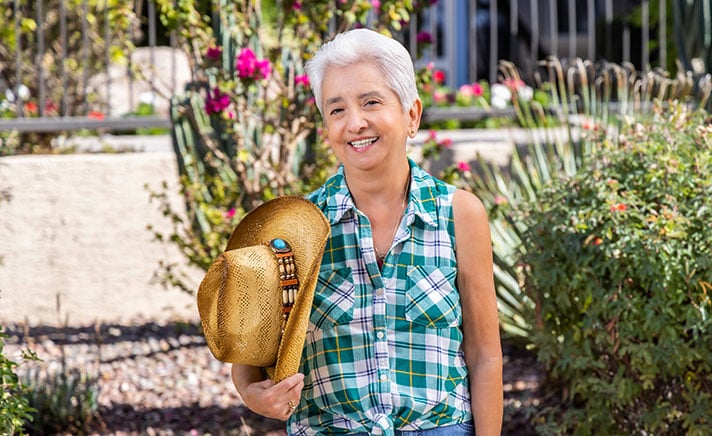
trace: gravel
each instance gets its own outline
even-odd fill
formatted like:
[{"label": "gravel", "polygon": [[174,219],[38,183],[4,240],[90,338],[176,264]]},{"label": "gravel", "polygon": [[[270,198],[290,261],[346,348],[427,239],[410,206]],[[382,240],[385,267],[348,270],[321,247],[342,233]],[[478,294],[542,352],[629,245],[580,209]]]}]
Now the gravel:
[{"label": "gravel", "polygon": [[[98,380],[98,416],[90,425],[88,434],[111,435],[285,435],[284,423],[254,414],[245,407],[230,381],[229,366],[213,359],[197,324],[174,322],[161,324],[137,319],[128,325],[100,325],[81,327],[32,327],[16,324],[5,325],[6,340],[5,355],[16,362],[22,361],[21,352],[29,349],[36,353],[42,362],[23,361],[16,370],[22,376],[33,370],[53,373],[61,370],[64,364],[67,368],[78,368]],[[532,355],[505,344],[504,388],[505,392],[505,434],[531,434],[527,417],[538,403],[536,392],[542,372]]]}]

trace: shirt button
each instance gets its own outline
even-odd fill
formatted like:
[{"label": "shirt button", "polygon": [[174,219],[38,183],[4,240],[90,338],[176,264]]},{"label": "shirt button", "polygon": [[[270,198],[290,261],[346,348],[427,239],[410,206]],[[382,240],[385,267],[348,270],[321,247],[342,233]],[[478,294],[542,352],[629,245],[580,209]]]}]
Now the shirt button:
[{"label": "shirt button", "polygon": [[380,380],[382,381],[386,381],[388,378],[389,377],[385,374],[383,374],[380,376]]},{"label": "shirt button", "polygon": [[382,339],[384,337],[384,333],[382,331],[378,331],[376,335],[378,339]]},{"label": "shirt button", "polygon": [[384,294],[384,290],[381,288],[380,288],[376,290],[376,295],[378,296],[382,296]]}]

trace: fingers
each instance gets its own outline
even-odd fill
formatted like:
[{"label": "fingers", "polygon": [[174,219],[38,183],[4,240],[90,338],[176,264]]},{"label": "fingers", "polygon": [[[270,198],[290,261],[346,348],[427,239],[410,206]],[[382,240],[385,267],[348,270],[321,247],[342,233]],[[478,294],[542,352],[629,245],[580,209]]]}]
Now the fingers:
[{"label": "fingers", "polygon": [[287,420],[298,406],[304,384],[304,378],[303,374],[296,374],[287,378],[276,384],[271,380],[266,380],[250,384],[245,391],[243,396],[243,400],[248,407],[254,412],[267,417],[283,420]]}]

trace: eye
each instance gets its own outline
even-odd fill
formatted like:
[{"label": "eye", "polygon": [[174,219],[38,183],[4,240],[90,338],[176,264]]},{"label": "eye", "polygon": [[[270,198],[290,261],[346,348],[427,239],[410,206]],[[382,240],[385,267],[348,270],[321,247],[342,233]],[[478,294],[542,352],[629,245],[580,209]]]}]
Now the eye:
[{"label": "eye", "polygon": [[343,110],[342,108],[335,108],[330,111],[329,114],[332,115],[332,116],[340,113],[344,111]]},{"label": "eye", "polygon": [[365,104],[367,106],[371,106],[376,105],[380,103],[378,100],[372,99],[371,100],[367,100]]}]

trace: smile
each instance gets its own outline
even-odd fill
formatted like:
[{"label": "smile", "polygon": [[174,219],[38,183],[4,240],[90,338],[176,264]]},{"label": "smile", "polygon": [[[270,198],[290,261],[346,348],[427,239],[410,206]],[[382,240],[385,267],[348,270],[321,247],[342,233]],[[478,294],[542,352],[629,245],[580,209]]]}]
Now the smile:
[{"label": "smile", "polygon": [[358,141],[349,142],[349,145],[357,150],[361,150],[365,149],[378,140],[378,137],[372,137],[374,138],[369,138],[357,140]]}]

